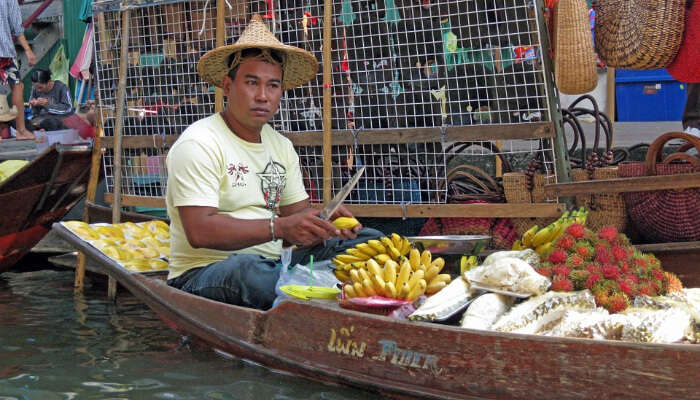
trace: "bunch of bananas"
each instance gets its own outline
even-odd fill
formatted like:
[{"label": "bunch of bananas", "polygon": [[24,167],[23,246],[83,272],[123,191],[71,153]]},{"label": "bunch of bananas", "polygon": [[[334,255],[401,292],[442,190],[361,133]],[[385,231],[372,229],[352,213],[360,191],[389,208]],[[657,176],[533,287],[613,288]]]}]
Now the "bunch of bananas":
[{"label": "bunch of bananas", "polygon": [[[368,297],[376,295],[391,298],[414,301],[423,294],[434,294],[446,286],[451,280],[450,274],[439,274],[446,263],[440,257],[433,259],[430,251],[424,250],[422,254],[418,249],[410,248],[408,257],[400,256],[399,260],[387,259],[382,266],[374,257],[365,261],[365,266],[354,267],[353,264],[344,264],[351,266],[345,271],[336,270],[336,276],[342,281],[346,282],[344,289],[347,297]],[[345,272],[350,279],[345,279]]]},{"label": "bunch of bananas", "polygon": [[460,259],[460,274],[464,274],[463,273],[478,265],[478,260],[476,256],[477,255],[472,255],[468,256],[466,255],[462,255]]},{"label": "bunch of bananas", "polygon": [[554,246],[554,244],[570,225],[574,223],[585,224],[588,212],[582,207],[577,210],[563,213],[561,217],[552,223],[540,229],[536,224],[523,234],[522,238],[514,243],[512,249],[515,250],[522,250],[530,248],[535,250],[538,255],[542,256]]},{"label": "bunch of bananas", "polygon": [[385,236],[379,239],[370,240],[365,243],[361,243],[352,248],[347,249],[345,253],[337,255],[332,261],[341,271],[346,271],[353,268],[366,267],[366,263],[369,259],[373,259],[380,265],[384,265],[387,260],[399,261],[399,258],[408,254],[411,249],[411,245],[407,238],[393,232],[390,238]]}]

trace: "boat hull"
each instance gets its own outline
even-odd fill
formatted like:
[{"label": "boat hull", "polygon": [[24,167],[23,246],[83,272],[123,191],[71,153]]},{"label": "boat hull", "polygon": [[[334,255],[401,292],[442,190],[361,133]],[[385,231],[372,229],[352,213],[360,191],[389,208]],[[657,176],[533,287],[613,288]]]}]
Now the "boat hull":
[{"label": "boat hull", "polygon": [[584,399],[697,398],[700,391],[700,346],[687,344],[640,344],[612,341],[560,338],[468,330],[450,326],[400,320],[342,309],[333,301],[308,302],[289,300],[266,312],[220,303],[186,293],[168,286],[162,280],[129,271],[87,246],[85,252],[98,261],[105,271],[143,301],[176,330],[199,339],[224,352],[274,368],[321,381],[345,384],[396,397],[447,399]]}]

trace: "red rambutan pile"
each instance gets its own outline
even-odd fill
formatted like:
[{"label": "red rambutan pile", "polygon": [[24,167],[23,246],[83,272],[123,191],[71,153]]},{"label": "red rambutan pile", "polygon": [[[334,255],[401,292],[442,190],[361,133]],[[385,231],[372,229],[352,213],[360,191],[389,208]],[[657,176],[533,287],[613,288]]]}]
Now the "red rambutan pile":
[{"label": "red rambutan pile", "polygon": [[576,223],[573,223],[575,224],[571,224],[566,230],[565,233],[572,236],[575,239],[581,239],[585,236],[586,232],[586,230],[584,226],[580,224]]}]

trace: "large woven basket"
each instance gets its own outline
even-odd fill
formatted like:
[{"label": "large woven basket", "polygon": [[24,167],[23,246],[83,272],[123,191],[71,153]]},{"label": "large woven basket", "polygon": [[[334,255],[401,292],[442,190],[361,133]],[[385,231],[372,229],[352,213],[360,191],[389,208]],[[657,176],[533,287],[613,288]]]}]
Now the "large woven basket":
[{"label": "large woven basket", "polygon": [[[576,206],[585,208],[589,213],[586,222],[586,226],[596,232],[602,228],[608,226],[612,226],[616,227],[618,231],[623,232],[627,231],[627,222],[628,218],[625,203],[623,197],[618,193],[602,193],[593,195],[582,195],[576,196]],[[604,168],[598,168],[594,170],[592,179],[613,179],[619,177],[618,167],[606,167]],[[582,169],[574,169],[571,171],[572,179],[575,182],[591,180],[587,171]]]},{"label": "large woven basket", "polygon": [[676,56],[680,45],[683,33],[686,0],[598,0],[596,8],[595,43],[597,52],[603,62],[611,67],[644,70],[663,68],[669,65]]},{"label": "large woven basket", "polygon": [[[544,189],[547,178],[544,174],[535,174],[533,181],[533,191],[527,189],[527,177],[522,171],[503,174],[503,182],[504,192],[507,202],[519,204],[528,203],[542,203],[546,201]],[[512,225],[517,235],[521,237],[524,232],[534,225],[545,226],[552,222],[557,218],[511,218]]]},{"label": "large woven basket", "polygon": [[667,67],[667,71],[677,80],[682,82],[695,83],[700,82],[700,1],[695,0],[687,13],[683,39],[676,57],[671,64]]},{"label": "large woven basket", "polygon": [[[679,190],[663,190],[623,193],[630,219],[636,229],[647,241],[656,242],[700,241],[700,188],[690,188]],[[665,144],[669,141],[675,139],[683,139],[692,145],[683,147],[700,150],[700,138],[680,132],[669,132],[656,139],[650,147],[644,162],[622,163],[619,168],[620,177],[666,175],[700,172],[700,159],[682,152],[677,152],[668,156],[660,163],[658,162]],[[681,160],[686,162],[682,163],[673,163]]]},{"label": "large woven basket", "polygon": [[569,94],[581,94],[593,90],[597,84],[596,60],[587,7],[585,0],[559,0],[556,6],[554,17],[554,60],[555,82],[557,87],[561,92]]}]

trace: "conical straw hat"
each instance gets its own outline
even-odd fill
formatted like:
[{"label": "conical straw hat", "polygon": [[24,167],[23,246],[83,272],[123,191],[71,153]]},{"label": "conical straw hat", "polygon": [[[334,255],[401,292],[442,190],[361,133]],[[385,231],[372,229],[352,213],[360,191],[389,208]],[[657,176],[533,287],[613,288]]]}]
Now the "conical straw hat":
[{"label": "conical straw hat", "polygon": [[229,73],[231,55],[235,52],[250,48],[271,49],[284,54],[283,67],[283,80],[282,85],[284,90],[295,88],[311,80],[318,71],[318,61],[312,54],[300,48],[282,44],[269,30],[259,15],[255,14],[235,44],[218,47],[206,53],[198,62],[197,69],[200,76],[208,83],[217,87],[222,87],[223,77]]},{"label": "conical straw hat", "polygon": [[17,110],[15,106],[9,108],[7,97],[4,95],[0,95],[0,121],[5,122],[10,121],[15,119],[17,115]]}]

